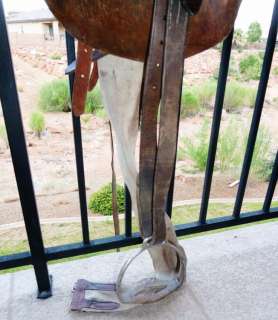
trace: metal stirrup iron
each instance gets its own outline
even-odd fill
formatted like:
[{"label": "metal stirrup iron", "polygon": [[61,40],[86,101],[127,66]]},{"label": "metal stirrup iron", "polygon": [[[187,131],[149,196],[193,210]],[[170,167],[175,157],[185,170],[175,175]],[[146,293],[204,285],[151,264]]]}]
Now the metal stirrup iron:
[{"label": "metal stirrup iron", "polygon": [[[181,92],[183,79],[184,57],[185,37],[189,15],[197,13],[201,3],[200,0],[179,1],[175,0],[154,0],[152,24],[150,35],[148,51],[146,57],[142,86],[140,107],[141,113],[141,130],[139,176],[139,190],[138,194],[140,217],[140,228],[144,240],[142,249],[124,264],[118,276],[117,282],[108,284],[92,283],[85,280],[79,280],[76,284],[73,291],[72,310],[89,310],[99,312],[112,312],[126,309],[134,305],[149,303],[157,301],[165,297],[180,287],[185,280],[186,258],[182,248],[169,242],[166,238],[165,210],[172,174],[174,169],[177,144]],[[155,247],[159,247],[163,250],[167,250],[177,257],[175,270],[166,278],[153,277],[128,288],[122,287],[126,272],[132,263],[144,252],[149,251]],[[92,299],[86,299],[85,294],[86,290],[97,291],[106,296],[108,300]],[[157,141],[157,122],[159,106],[160,105],[159,135]]]}]

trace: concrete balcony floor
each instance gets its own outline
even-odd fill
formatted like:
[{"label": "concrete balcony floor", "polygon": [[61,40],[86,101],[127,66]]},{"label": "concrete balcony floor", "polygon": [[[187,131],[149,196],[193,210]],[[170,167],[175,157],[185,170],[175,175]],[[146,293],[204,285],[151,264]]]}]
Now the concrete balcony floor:
[{"label": "concrete balcony floor", "polygon": [[114,253],[49,266],[54,279],[53,297],[44,301],[36,300],[34,273],[30,270],[0,276],[0,320],[47,320],[86,319],[132,319],[136,320],[151,319],[216,320],[278,320],[278,222],[276,221],[222,232],[210,235],[204,235],[180,241],[186,250],[188,258],[188,264],[187,283],[178,291],[169,297],[155,304],[141,306],[123,313],[109,314],[74,313],[69,310],[71,291],[74,282],[80,277],[96,281],[110,280],[127,253]]}]

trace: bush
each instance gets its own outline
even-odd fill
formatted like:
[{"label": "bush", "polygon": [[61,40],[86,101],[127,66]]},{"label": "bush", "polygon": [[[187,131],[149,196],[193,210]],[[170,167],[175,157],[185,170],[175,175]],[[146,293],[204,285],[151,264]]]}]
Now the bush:
[{"label": "bush", "polygon": [[70,98],[68,84],[67,80],[63,80],[55,80],[45,84],[40,90],[39,95],[39,107],[42,111],[47,112],[65,112],[70,111]]},{"label": "bush", "polygon": [[198,97],[195,93],[189,91],[188,88],[185,88],[182,93],[181,104],[181,118],[184,118],[189,116],[193,116],[199,113],[200,109],[200,105]]},{"label": "bush", "polygon": [[5,144],[8,149],[9,142],[8,144],[8,138],[6,128],[4,124],[0,124],[0,138]]},{"label": "bush", "polygon": [[277,66],[273,68],[273,74],[276,76],[278,76],[278,66]]},{"label": "bush", "polygon": [[95,113],[96,116],[103,119],[107,119],[108,117],[106,110],[103,108],[101,109],[97,109]]},{"label": "bush", "polygon": [[58,53],[55,53],[53,54],[49,57],[53,60],[61,60],[62,56]]},{"label": "bush", "polygon": [[204,171],[206,167],[208,153],[209,133],[209,124],[208,120],[205,120],[203,124],[197,133],[194,140],[192,139],[186,138],[182,138],[181,140],[182,144],[180,148],[180,154],[185,154],[193,163],[194,167],[200,171]]},{"label": "bush", "polygon": [[[234,169],[237,171],[241,169],[246,149],[249,131],[249,128],[244,130],[240,130],[240,126],[243,127],[243,123],[237,123],[231,120],[227,127],[220,133],[217,154],[217,158],[220,171],[225,171],[230,169]],[[260,180],[266,181],[270,176],[274,161],[274,156],[270,154],[271,141],[270,134],[267,128],[262,126],[258,132],[252,160],[252,164],[250,174]]]},{"label": "bush", "polygon": [[[112,185],[111,183],[104,186],[98,191],[92,194],[89,201],[89,205],[88,205],[91,212],[98,213],[104,215],[112,215]],[[124,187],[117,185],[117,199],[118,209],[119,213],[123,213],[125,210],[125,191]]]},{"label": "bush", "polygon": [[[269,177],[269,165],[271,161],[271,155],[270,151],[271,143],[271,137],[269,131],[266,127],[262,126],[259,130],[257,136],[256,142],[252,159],[251,174],[255,176],[260,180],[266,181]],[[244,151],[246,148],[248,136],[248,132],[246,132],[245,135],[245,146]],[[274,163],[274,158],[273,161]]]},{"label": "bush", "polygon": [[221,131],[219,137],[217,149],[217,159],[219,163],[219,168],[221,172],[231,169],[239,165],[241,160],[240,153],[241,149],[237,146],[240,140],[240,134],[239,125],[234,121],[230,121],[226,128]]},{"label": "bush", "polygon": [[245,88],[245,94],[244,105],[250,108],[254,108],[256,100],[257,92],[257,90],[253,88]]},{"label": "bush", "polygon": [[205,109],[206,108],[210,108],[212,105],[211,101],[214,96],[215,96],[216,90],[216,86],[217,86],[215,81],[211,80],[206,82],[200,86],[197,86],[193,87],[193,92],[197,97],[201,108]]},{"label": "bush", "polygon": [[239,66],[240,72],[244,79],[247,80],[258,80],[260,77],[262,65],[262,60],[259,55],[255,55],[251,54],[241,60]]},{"label": "bush", "polygon": [[[68,82],[66,79],[60,80],[55,80],[50,82],[46,84],[40,89],[39,98],[39,107],[42,111],[47,112],[66,112],[70,111],[70,96]],[[85,113],[96,113],[98,110],[103,109],[103,105],[100,90],[97,86],[93,91],[89,92],[87,96],[85,108]]]},{"label": "bush", "polygon": [[[218,141],[216,163],[215,167],[222,172],[226,172],[228,170],[234,170],[238,175],[242,164],[246,149],[249,131],[249,129],[240,129],[244,126],[242,122],[238,122],[232,119],[225,128],[221,130]],[[186,157],[192,161],[194,168],[202,172],[205,170],[207,161],[209,140],[209,124],[206,119],[194,138],[181,138],[181,144],[178,150],[178,160],[184,160]],[[250,174],[260,180],[266,181],[269,180],[274,163],[275,155],[271,153],[271,139],[268,129],[262,126],[258,132],[252,160],[252,164]]]},{"label": "bush", "polygon": [[254,22],[252,23],[251,23],[248,29],[247,34],[247,38],[248,42],[252,43],[259,42],[261,40],[262,34],[262,30],[260,25],[259,22]]},{"label": "bush", "polygon": [[[231,56],[230,61],[228,75],[231,78],[237,80],[240,78],[239,70],[237,61],[232,57]],[[212,77],[214,80],[218,80],[219,74],[219,65],[214,71]]]},{"label": "bush", "polygon": [[[256,166],[256,170],[254,171],[253,172],[257,177],[258,179],[269,183],[270,179],[274,165],[276,153],[270,153],[268,157],[268,158],[261,162]],[[251,173],[252,175],[252,170],[251,169]]]},{"label": "bush", "polygon": [[35,134],[38,138],[40,138],[42,133],[45,129],[45,123],[44,116],[42,113],[38,112],[33,112],[30,119],[29,124],[30,128]]},{"label": "bush", "polygon": [[233,46],[238,49],[240,49],[244,48],[246,44],[246,40],[245,35],[242,29],[239,28],[234,30],[233,42]]},{"label": "bush", "polygon": [[239,112],[243,106],[246,98],[246,91],[244,87],[239,83],[234,81],[231,81],[227,83],[227,84],[224,102],[224,109],[228,112]]},{"label": "bush", "polygon": [[94,90],[88,93],[87,98],[85,109],[85,112],[88,113],[95,113],[97,110],[102,109],[103,109],[102,97],[101,96],[100,88],[97,86]]}]

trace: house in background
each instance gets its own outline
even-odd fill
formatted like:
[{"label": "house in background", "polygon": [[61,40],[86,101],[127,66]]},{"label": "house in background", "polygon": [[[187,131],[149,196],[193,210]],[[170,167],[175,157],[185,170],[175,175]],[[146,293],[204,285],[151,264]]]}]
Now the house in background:
[{"label": "house in background", "polygon": [[8,26],[9,32],[12,35],[30,36],[30,35],[40,37],[45,40],[59,40],[63,38],[65,30],[63,26],[58,22],[51,12],[47,9],[41,9],[43,10],[38,10],[26,12],[10,12],[6,18]]}]

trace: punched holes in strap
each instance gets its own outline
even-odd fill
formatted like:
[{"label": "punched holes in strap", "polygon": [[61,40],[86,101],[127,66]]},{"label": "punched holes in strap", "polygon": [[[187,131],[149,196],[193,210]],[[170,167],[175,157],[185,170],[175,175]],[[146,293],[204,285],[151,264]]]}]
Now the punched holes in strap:
[{"label": "punched holes in strap", "polygon": [[91,58],[92,48],[79,40],[78,46],[76,66],[75,75],[74,86],[73,90],[72,105],[73,112],[75,116],[79,116],[84,113],[85,105],[89,83],[91,64]]}]

